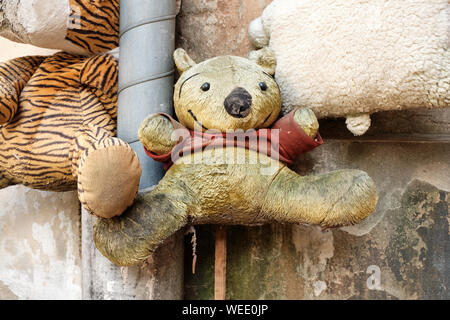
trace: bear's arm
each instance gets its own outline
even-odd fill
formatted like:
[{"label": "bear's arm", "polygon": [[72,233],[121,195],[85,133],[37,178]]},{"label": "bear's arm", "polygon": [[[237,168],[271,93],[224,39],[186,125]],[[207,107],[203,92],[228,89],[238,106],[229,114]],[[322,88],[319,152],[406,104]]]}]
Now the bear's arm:
[{"label": "bear's arm", "polygon": [[292,161],[299,155],[315,148],[323,143],[322,139],[318,131],[318,122],[313,112],[309,109],[295,109],[274,123],[271,130],[278,130],[279,148],[280,154],[287,159]]},{"label": "bear's arm", "polygon": [[307,108],[303,108],[301,109],[296,109],[294,113],[294,119],[295,121],[303,130],[309,137],[314,139],[316,136],[318,132],[319,124],[317,119],[314,113],[311,109]]},{"label": "bear's arm", "polygon": [[19,99],[21,92],[31,77],[42,62],[47,57],[43,56],[29,56],[25,57],[16,58],[0,64],[0,125],[4,124],[12,120],[18,110],[19,104]]},{"label": "bear's arm", "polygon": [[163,113],[149,115],[141,124],[138,133],[139,139],[147,151],[158,156],[163,155],[170,154],[174,147],[185,134],[189,134],[188,130],[168,115]]}]

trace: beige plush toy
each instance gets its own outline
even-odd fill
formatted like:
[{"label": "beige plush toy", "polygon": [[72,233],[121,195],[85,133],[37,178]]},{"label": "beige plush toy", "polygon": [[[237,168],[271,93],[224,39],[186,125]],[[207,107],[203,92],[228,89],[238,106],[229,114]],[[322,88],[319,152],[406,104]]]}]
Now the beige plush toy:
[{"label": "beige plush toy", "polygon": [[309,106],[318,117],[347,117],[347,128],[356,135],[362,135],[370,126],[370,114],[378,111],[420,108],[441,108],[450,106],[450,53],[448,49],[450,24],[448,0],[417,1],[413,0],[391,1],[363,0],[274,0],[264,11],[262,15],[251,23],[249,30],[250,38],[257,48],[268,46],[275,51],[277,61],[276,78],[281,90],[284,106]]},{"label": "beige plush toy", "polygon": [[165,162],[168,170],[164,177],[152,191],[138,195],[136,202],[122,216],[109,219],[99,219],[94,228],[94,239],[97,247],[105,256],[118,265],[134,265],[143,261],[169,236],[184,226],[191,224],[233,224],[254,225],[271,222],[316,224],[325,227],[334,227],[358,223],[369,215],[375,208],[378,197],[374,183],[366,173],[358,170],[340,170],[317,176],[300,176],[286,166],[298,155],[319,146],[322,142],[318,130],[318,121],[310,109],[296,109],[280,119],[281,101],[280,92],[274,79],[275,59],[272,51],[266,49],[252,54],[249,59],[231,56],[221,56],[196,64],[181,48],[174,53],[174,59],[181,76],[175,86],[174,95],[174,106],[178,121],[165,114],[150,115],[140,126],[139,137],[149,156],[156,160]]}]

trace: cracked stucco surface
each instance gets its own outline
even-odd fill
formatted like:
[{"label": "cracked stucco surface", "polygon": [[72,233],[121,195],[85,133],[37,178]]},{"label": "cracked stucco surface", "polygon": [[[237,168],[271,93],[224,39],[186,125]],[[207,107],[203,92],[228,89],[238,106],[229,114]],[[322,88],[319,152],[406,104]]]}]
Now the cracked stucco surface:
[{"label": "cracked stucco surface", "polygon": [[0,190],[0,297],[7,299],[77,299],[81,298],[80,225],[79,207],[75,192],[55,193],[37,191],[20,186]]}]

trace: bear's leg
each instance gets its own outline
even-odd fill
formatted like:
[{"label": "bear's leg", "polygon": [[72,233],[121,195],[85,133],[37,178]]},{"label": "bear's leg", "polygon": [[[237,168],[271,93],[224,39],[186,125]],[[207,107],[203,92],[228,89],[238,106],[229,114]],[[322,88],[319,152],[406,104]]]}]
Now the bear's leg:
[{"label": "bear's leg", "polygon": [[358,170],[340,170],[316,176],[300,176],[285,166],[275,177],[268,190],[261,213],[270,219],[282,222],[316,224],[325,227],[335,227],[356,224],[363,220],[375,209],[378,199],[376,188],[374,182],[365,172]]},{"label": "bear's leg", "polygon": [[138,195],[133,205],[120,216],[109,219],[99,219],[94,227],[94,241],[98,250],[113,263],[123,266],[127,266],[140,264],[151,255],[162,242],[187,224],[189,211],[195,210],[195,195],[189,194],[189,190],[178,181],[170,181],[166,175],[152,191]]},{"label": "bear's leg", "polygon": [[108,131],[101,128],[83,127],[78,133],[74,140],[72,153],[72,170],[74,175],[78,177],[78,195],[80,201],[87,211],[101,217],[108,218],[119,215],[129,206],[133,203],[138,190],[141,173],[140,163],[136,154],[127,143],[111,135]]}]

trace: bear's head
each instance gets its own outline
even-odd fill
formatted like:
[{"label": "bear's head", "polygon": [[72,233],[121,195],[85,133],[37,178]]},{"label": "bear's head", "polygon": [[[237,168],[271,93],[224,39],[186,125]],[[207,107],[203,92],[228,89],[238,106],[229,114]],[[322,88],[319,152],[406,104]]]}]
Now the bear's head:
[{"label": "bear's head", "polygon": [[45,48],[62,50],[70,53],[88,55],[108,51],[118,46],[119,26],[119,10],[120,0],[59,0],[55,1],[43,0],[0,0],[0,36],[4,37],[16,42],[29,44]]},{"label": "bear's head", "polygon": [[277,119],[281,109],[281,98],[278,86],[273,77],[276,63],[273,52],[269,49],[260,50],[250,54],[249,59],[233,56],[221,56],[207,60],[197,64],[191,59],[183,49],[177,49],[174,54],[174,58],[180,77],[175,86],[174,95],[174,106],[179,122],[193,131],[199,128],[204,131],[209,129],[223,132],[240,129],[244,130],[268,127]]}]

